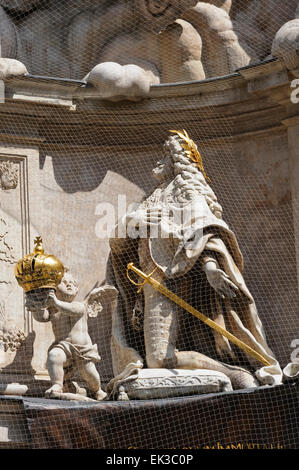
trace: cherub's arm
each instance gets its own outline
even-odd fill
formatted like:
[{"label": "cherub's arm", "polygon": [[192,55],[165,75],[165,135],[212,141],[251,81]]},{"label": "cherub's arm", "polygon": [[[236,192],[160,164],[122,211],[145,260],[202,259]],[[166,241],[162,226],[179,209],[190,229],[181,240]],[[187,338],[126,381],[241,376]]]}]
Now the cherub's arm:
[{"label": "cherub's arm", "polygon": [[58,300],[54,292],[49,293],[48,305],[50,305],[56,307],[60,312],[70,316],[83,316],[86,311],[86,306],[84,303],[80,302],[66,302]]},{"label": "cherub's arm", "polygon": [[86,312],[86,308],[84,304],[80,302],[75,302],[69,303],[61,301],[58,300],[57,304],[58,302],[57,308],[59,308],[60,312],[61,312],[70,316],[81,316]]}]

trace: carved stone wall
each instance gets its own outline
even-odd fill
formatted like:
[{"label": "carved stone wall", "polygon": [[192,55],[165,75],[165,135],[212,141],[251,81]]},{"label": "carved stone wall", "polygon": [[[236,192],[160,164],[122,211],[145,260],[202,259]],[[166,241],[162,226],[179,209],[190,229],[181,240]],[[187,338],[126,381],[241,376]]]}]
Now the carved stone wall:
[{"label": "carved stone wall", "polygon": [[[279,62],[270,62],[259,67],[247,68],[226,79],[210,82],[151,88],[151,98],[139,103],[107,103],[99,100],[92,89],[78,88],[78,84],[33,78],[6,81],[7,100],[0,108],[3,133],[1,137],[3,145],[0,155],[18,165],[21,159],[27,166],[28,181],[25,186],[20,177],[16,189],[0,190],[2,218],[13,227],[17,236],[8,243],[18,251],[15,257],[22,256],[22,213],[20,209],[20,189],[26,187],[29,194],[29,216],[30,241],[37,235],[42,235],[46,249],[59,257],[77,278],[80,288],[78,300],[83,300],[92,288],[105,282],[106,265],[109,254],[108,240],[98,237],[96,231],[98,222],[103,218],[103,203],[115,208],[119,205],[118,195],[127,195],[127,204],[139,200],[155,186],[150,171],[162,154],[162,144],[172,127],[186,128],[192,137],[199,143],[208,175],[212,176],[212,186],[224,209],[224,217],[237,235],[245,260],[245,279],[256,301],[269,343],[283,365],[290,361],[291,341],[299,336],[297,316],[298,300],[298,283],[296,259],[296,246],[298,254],[298,227],[294,222],[296,218],[296,179],[290,170],[290,154],[295,155],[286,122],[298,113],[298,105],[290,102],[291,78]],[[98,365],[105,383],[111,375],[110,346],[111,311],[106,305],[98,318],[90,321],[92,338],[98,345],[103,361]],[[30,357],[33,367],[41,371],[44,364],[48,347],[52,340],[51,326],[34,324],[32,329],[36,335]],[[24,322],[22,301],[16,315]],[[23,295],[16,283],[13,287],[17,295]],[[7,273],[14,265],[6,263]]]}]

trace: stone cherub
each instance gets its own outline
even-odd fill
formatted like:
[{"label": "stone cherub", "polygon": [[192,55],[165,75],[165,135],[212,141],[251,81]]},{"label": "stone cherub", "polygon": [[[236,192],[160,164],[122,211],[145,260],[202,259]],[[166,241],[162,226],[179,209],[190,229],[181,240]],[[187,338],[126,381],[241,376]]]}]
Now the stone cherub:
[{"label": "stone cherub", "polygon": [[[106,394],[101,388],[101,380],[95,365],[101,359],[98,353],[98,348],[96,344],[92,344],[88,331],[88,318],[97,316],[102,309],[100,301],[101,296],[107,287],[101,287],[93,290],[85,302],[74,302],[79,286],[68,269],[64,269],[62,265],[51,268],[52,258],[56,264],[60,262],[53,257],[44,254],[40,239],[37,239],[33,257],[29,255],[30,259],[27,265],[27,276],[31,277],[29,284],[30,290],[26,292],[26,306],[32,313],[35,320],[39,322],[51,322],[55,339],[48,352],[47,366],[52,385],[45,393],[46,397],[61,398],[68,398],[68,388],[66,378],[71,378],[73,374],[78,372],[86,383],[96,400],[105,400]],[[26,257],[24,261],[19,262],[17,268],[17,278],[20,284],[26,289],[26,282],[23,275],[26,271]],[[46,262],[41,269],[38,265],[41,257],[45,258],[48,263],[48,268],[45,268]],[[57,277],[57,269],[64,274]],[[57,287],[57,278],[61,278]],[[35,284],[43,287],[34,288]]]}]

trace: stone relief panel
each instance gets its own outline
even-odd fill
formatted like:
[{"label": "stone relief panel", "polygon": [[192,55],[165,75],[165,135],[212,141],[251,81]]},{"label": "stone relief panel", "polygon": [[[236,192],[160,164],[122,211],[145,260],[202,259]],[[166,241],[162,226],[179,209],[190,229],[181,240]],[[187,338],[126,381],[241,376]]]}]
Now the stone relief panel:
[{"label": "stone relief panel", "polygon": [[11,328],[7,328],[6,323],[7,325],[7,319],[5,305],[2,300],[0,303],[0,350],[5,352],[9,351],[14,352],[21,347],[22,343],[25,341],[26,337],[23,331],[15,327]]},{"label": "stone relief panel", "polygon": [[25,176],[26,157],[22,157],[5,155],[0,155],[0,274],[0,367],[3,368],[10,364],[14,359],[15,354],[22,344],[31,328],[28,316],[25,313],[23,297],[22,292],[19,291],[14,278],[14,265],[22,255],[26,248],[26,234],[28,221],[25,221],[25,210],[28,214],[26,195],[27,182]]},{"label": "stone relief panel", "polygon": [[14,189],[16,188],[18,184],[19,170],[18,164],[14,162],[8,161],[2,160],[4,161],[0,161],[0,188],[3,190],[7,190]]},{"label": "stone relief panel", "polygon": [[[13,264],[17,261],[15,255],[14,247],[10,244],[9,237],[8,228],[8,224],[4,218],[0,218],[0,261],[5,262],[3,263]],[[0,283],[6,281],[4,280],[0,279]]]}]

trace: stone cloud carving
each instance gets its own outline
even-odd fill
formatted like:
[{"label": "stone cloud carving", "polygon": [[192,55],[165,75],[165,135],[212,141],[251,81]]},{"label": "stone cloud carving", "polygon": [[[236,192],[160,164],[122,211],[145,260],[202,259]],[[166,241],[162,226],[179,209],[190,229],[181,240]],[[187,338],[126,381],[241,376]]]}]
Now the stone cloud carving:
[{"label": "stone cloud carving", "polygon": [[233,72],[238,68],[270,57],[273,39],[280,28],[273,45],[272,53],[285,61],[288,67],[293,68],[296,63],[297,20],[294,20],[297,0],[286,0],[282,9],[280,0],[213,0],[209,1],[183,0],[117,0],[109,2],[98,0],[89,4],[85,2],[50,1],[0,0],[0,22],[2,59],[0,63],[0,73],[2,77],[25,74],[26,69],[31,73],[80,79],[84,77],[97,88],[102,98],[114,100],[127,99],[135,100],[147,95],[151,84],[189,80],[197,80]]},{"label": "stone cloud carving", "polygon": [[285,64],[288,69],[293,70],[297,69],[299,66],[299,4],[296,13],[296,18],[291,21],[285,24],[278,32],[275,37],[272,48],[272,54],[280,58]]}]

